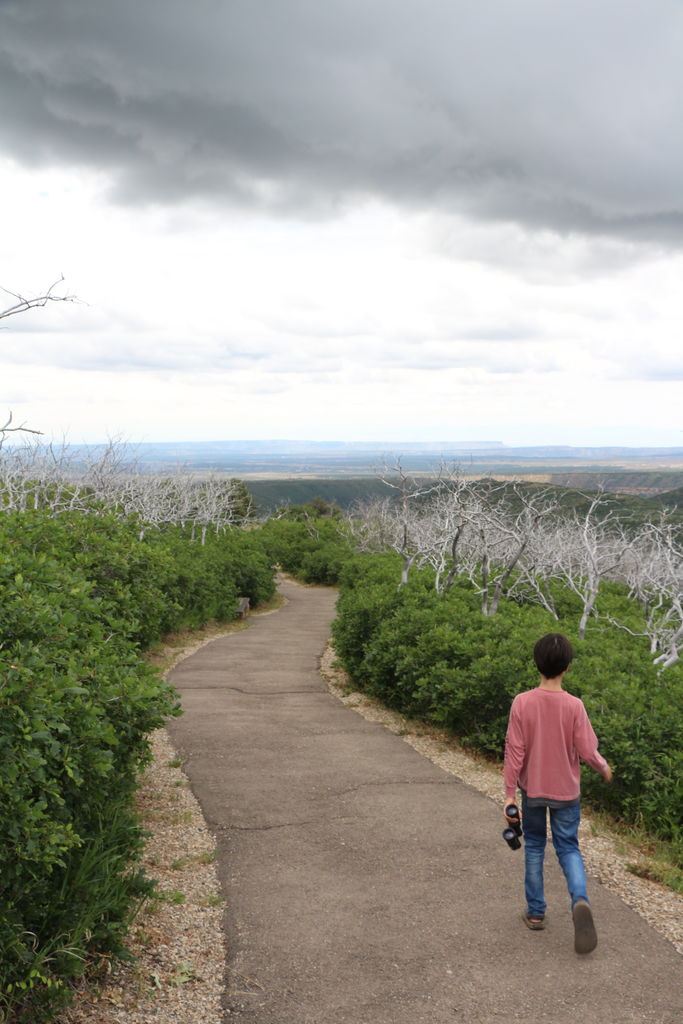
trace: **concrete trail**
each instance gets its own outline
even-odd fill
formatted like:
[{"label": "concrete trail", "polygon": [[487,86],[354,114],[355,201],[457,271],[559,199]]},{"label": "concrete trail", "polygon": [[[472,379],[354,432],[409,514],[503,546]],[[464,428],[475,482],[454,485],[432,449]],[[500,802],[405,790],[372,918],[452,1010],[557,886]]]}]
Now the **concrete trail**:
[{"label": "concrete trail", "polygon": [[547,861],[548,928],[531,933],[522,923],[522,855],[509,850],[501,838],[502,816],[494,803],[429,762],[396,736],[345,707],[329,693],[317,670],[334,612],[335,592],[285,582],[281,588],[289,603],[277,613],[251,619],[248,630],[214,641],[177,665],[170,678],[181,694],[186,714],[169,727],[195,792],[218,842],[219,872],[227,902],[225,922],[229,952],[224,1019],[267,1024],[487,1024],[497,1021],[621,1024],[680,1024],[683,1019],[683,962],[671,945],[594,879],[589,884],[599,935],[597,951],[577,958],[564,883],[550,846]]}]

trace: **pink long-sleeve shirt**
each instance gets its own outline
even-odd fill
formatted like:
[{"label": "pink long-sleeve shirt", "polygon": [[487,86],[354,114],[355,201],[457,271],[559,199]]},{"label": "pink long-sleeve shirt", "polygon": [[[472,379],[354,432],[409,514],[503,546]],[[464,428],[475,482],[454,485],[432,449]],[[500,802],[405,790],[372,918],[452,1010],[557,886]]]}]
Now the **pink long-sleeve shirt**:
[{"label": "pink long-sleeve shirt", "polygon": [[580,792],[580,758],[603,775],[608,771],[607,761],[598,753],[598,741],[582,701],[563,690],[547,690],[539,688],[518,694],[514,699],[511,708],[506,740],[504,776],[506,798],[514,802],[517,783],[531,797],[563,802],[578,799]]}]

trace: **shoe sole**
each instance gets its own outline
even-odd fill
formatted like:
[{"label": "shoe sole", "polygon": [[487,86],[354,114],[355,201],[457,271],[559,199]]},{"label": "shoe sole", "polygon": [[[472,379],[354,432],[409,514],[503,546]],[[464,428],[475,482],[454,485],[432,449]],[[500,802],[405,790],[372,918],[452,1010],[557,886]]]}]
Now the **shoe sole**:
[{"label": "shoe sole", "polygon": [[593,920],[592,912],[588,903],[581,901],[576,904],[573,911],[573,917],[575,933],[575,940],[574,944],[575,952],[580,955],[584,955],[589,953],[594,950],[597,945],[597,936]]}]

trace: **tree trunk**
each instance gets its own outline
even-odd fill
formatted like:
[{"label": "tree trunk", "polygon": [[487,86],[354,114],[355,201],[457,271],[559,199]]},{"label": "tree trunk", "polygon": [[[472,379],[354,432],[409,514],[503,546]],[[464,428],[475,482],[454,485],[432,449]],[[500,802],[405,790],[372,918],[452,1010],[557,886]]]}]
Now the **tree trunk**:
[{"label": "tree trunk", "polygon": [[406,558],[404,555],[401,579],[398,589],[400,589],[407,584],[410,570],[415,561],[416,554]]},{"label": "tree trunk", "polygon": [[489,591],[488,556],[485,552],[482,559],[481,571],[482,581],[482,601],[481,610],[483,615],[485,616],[489,615],[488,606]]},{"label": "tree trunk", "polygon": [[584,601],[584,606],[579,625],[578,633],[579,639],[584,639],[588,620],[593,610],[597,596],[598,591],[597,587],[593,586],[589,593],[588,597]]}]

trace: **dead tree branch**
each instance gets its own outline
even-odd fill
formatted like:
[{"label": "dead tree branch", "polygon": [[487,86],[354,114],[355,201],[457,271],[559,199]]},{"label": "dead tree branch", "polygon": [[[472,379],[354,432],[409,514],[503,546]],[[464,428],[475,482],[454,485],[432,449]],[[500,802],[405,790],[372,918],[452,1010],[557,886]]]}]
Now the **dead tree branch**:
[{"label": "dead tree branch", "polygon": [[15,300],[13,304],[0,311],[0,320],[25,312],[31,309],[44,307],[50,302],[77,302],[76,296],[55,294],[55,289],[65,280],[61,274],[58,279],[42,294],[28,298],[1,286],[0,290]]}]

